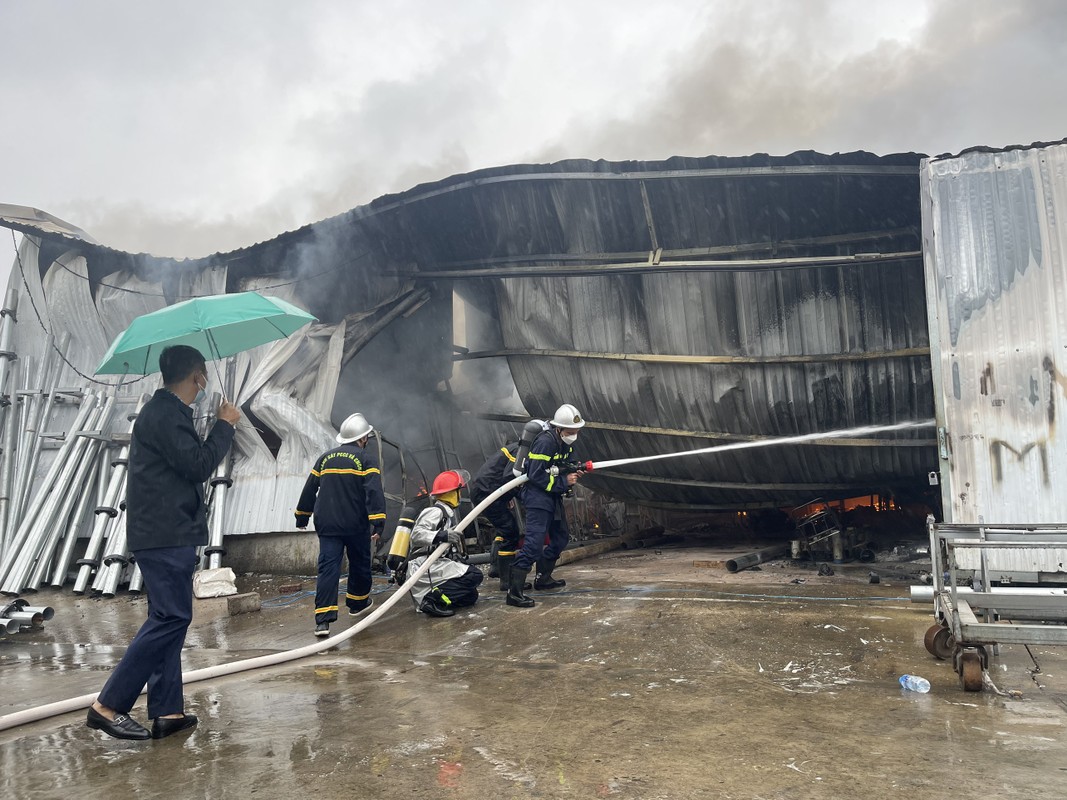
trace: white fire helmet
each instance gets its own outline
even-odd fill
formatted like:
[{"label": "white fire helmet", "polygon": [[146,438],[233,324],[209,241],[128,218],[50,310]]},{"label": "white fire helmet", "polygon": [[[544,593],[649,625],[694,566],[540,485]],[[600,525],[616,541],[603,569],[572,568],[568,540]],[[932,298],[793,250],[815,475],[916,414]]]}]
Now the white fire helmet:
[{"label": "white fire helmet", "polygon": [[347,417],[341,425],[339,434],[335,437],[337,442],[343,444],[353,443],[369,435],[374,429],[367,421],[363,414],[357,412]]},{"label": "white fire helmet", "polygon": [[580,429],[586,424],[580,413],[574,405],[568,404],[563,404],[556,411],[554,417],[550,420],[550,424],[558,428],[571,429]]}]

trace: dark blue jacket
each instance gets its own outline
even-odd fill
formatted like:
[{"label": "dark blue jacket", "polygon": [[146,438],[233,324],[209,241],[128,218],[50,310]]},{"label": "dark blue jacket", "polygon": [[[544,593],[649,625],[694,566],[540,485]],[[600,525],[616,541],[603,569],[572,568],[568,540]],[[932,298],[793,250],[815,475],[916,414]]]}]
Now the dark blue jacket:
[{"label": "dark blue jacket", "polygon": [[320,456],[307,479],[296,510],[297,525],[302,526],[313,513],[316,531],[321,535],[340,535],[369,534],[371,529],[380,534],[385,524],[386,513],[380,470],[375,453],[352,443],[342,445]]},{"label": "dark blue jacket", "polygon": [[204,486],[231,446],[235,431],[229,423],[217,420],[205,441],[201,440],[194,426],[192,409],[167,389],[159,389],[140,411],[133,427],[128,469],[126,525],[129,550],[133,551],[156,548],[206,544],[208,540]]},{"label": "dark blue jacket", "polygon": [[[471,498],[476,504],[509,481],[516,477],[513,472],[515,458],[518,448],[518,442],[508,442],[485,461],[471,482]],[[500,498],[505,501],[514,496],[515,490],[507,493]]]},{"label": "dark blue jacket", "polygon": [[521,499],[524,507],[553,511],[562,500],[562,497],[570,488],[564,475],[551,475],[551,467],[555,466],[559,467],[572,458],[573,448],[563,442],[555,427],[540,433],[535,439],[530,449],[527,473],[529,480],[522,487]]}]

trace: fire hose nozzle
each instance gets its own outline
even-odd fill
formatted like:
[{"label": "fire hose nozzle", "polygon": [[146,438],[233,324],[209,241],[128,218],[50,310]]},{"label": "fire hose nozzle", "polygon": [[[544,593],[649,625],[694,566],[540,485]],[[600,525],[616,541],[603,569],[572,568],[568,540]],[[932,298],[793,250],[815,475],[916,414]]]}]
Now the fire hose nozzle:
[{"label": "fire hose nozzle", "polygon": [[582,464],[582,469],[586,472],[590,472],[594,470],[594,463],[590,460]]}]

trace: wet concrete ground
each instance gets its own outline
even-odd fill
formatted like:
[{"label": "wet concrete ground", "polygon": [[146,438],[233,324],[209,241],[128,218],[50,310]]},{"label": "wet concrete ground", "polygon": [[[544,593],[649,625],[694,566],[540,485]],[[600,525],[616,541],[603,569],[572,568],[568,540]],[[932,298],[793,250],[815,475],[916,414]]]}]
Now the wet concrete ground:
[{"label": "wet concrete ground", "polygon": [[[196,731],[157,742],[118,742],[86,728],[79,713],[0,733],[0,797],[9,798],[397,798],[866,798],[957,796],[1040,799],[1067,797],[1067,651],[1005,647],[990,676],[1000,689],[1021,691],[1021,698],[962,692],[950,667],[926,654],[921,638],[931,620],[928,608],[909,603],[906,582],[872,585],[850,574],[827,577],[764,565],[763,571],[728,574],[696,565],[708,552],[665,548],[658,551],[617,552],[560,568],[568,590],[539,598],[529,611],[506,608],[490,581],[479,605],[450,619],[427,619],[402,603],[377,626],[322,656],[187,687],[188,708],[203,720]],[[58,610],[42,631],[0,642],[0,713],[97,690],[143,616],[143,600],[76,598],[67,591],[37,596]],[[271,602],[280,580],[254,584],[266,601],[263,611],[198,625],[189,631],[187,669],[312,642],[311,597]],[[924,675],[934,686],[928,696],[901,692],[896,679],[904,671]],[[376,577],[375,592],[392,589]]]}]

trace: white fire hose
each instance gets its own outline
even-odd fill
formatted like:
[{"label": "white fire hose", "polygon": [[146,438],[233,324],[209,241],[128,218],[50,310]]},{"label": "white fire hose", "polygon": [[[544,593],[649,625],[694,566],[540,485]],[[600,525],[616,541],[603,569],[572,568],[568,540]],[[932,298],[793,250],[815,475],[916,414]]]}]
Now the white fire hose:
[{"label": "white fire hose", "polygon": [[[366,617],[342,632],[307,646],[183,673],[182,680],[185,685],[292,661],[319,653],[348,640],[378,621],[451,546],[444,542],[436,548],[419,568],[387,599]],[[765,440],[737,442],[689,451],[595,462],[585,462],[585,470],[616,467],[626,464],[690,455],[704,454],[776,444],[787,444],[820,439],[860,436],[876,432],[928,426],[933,424],[932,420],[881,426],[875,426]],[[87,709],[99,694],[95,692],[0,716],[0,731],[71,712]],[[502,495],[526,482],[529,477],[522,475],[508,482],[489,495],[461,520],[454,530],[461,532],[487,507]]]},{"label": "white fire hose", "polygon": [[[341,632],[310,645],[290,650],[185,672],[182,676],[183,684],[189,684],[209,680],[245,671],[272,666],[314,655],[346,641],[375,623],[398,602],[428,570],[432,564],[452,546],[447,542],[438,546],[392,595],[363,619]],[[98,692],[79,696],[0,716],[0,731],[71,712],[86,710],[97,697]],[[461,520],[454,529],[460,533],[487,507],[502,495],[526,482],[528,478],[524,474],[507,483],[489,495]]]}]

